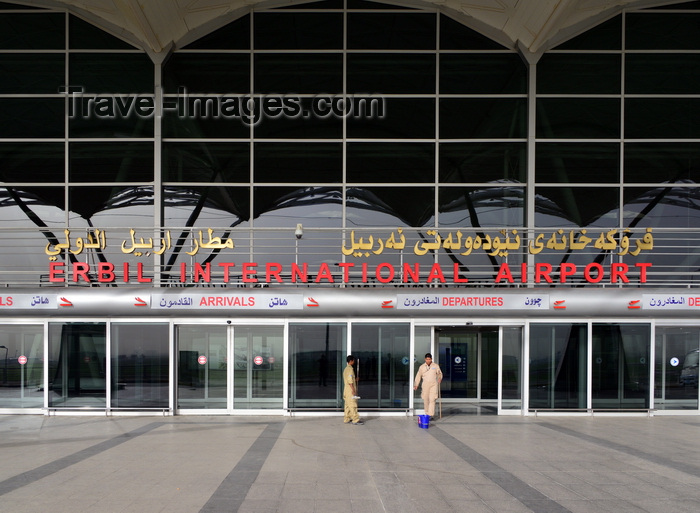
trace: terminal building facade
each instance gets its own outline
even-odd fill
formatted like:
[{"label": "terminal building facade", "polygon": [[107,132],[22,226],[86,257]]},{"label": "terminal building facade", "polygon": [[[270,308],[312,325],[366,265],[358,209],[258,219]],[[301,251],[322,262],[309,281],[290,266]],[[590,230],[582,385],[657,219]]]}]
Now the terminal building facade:
[{"label": "terminal building facade", "polygon": [[154,30],[142,38],[89,10],[89,2],[0,2],[0,414],[334,414],[342,410],[342,371],[347,353],[356,356],[361,411],[384,416],[422,412],[422,402],[411,381],[428,351],[443,368],[442,405],[450,411],[481,410],[513,415],[700,414],[698,367],[700,340],[700,2],[626,1],[553,28],[525,44],[447,2],[375,2],[360,0],[324,0],[317,2],[237,2],[165,45]]}]

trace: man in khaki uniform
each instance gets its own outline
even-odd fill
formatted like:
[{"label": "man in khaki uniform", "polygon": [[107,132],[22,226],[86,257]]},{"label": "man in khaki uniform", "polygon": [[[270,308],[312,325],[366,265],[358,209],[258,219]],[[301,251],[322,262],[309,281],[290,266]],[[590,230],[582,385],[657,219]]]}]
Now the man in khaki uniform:
[{"label": "man in khaki uniform", "polygon": [[346,359],[347,365],[343,372],[344,392],[343,391],[344,405],[344,423],[351,423],[354,425],[360,425],[364,424],[359,415],[357,409],[357,394],[355,374],[353,366],[355,361],[354,355],[348,355]]},{"label": "man in khaki uniform", "polygon": [[432,420],[435,410],[435,403],[437,399],[440,385],[443,376],[440,368],[438,364],[432,362],[432,355],[426,352],[425,359],[425,363],[420,366],[416,375],[414,382],[414,391],[417,390],[422,378],[422,390],[421,394],[424,404],[425,412]]}]

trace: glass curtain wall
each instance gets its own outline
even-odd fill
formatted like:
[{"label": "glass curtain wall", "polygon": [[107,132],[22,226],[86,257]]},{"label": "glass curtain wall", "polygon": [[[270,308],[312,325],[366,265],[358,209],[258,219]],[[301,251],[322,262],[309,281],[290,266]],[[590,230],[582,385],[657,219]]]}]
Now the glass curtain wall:
[{"label": "glass curtain wall", "polygon": [[[213,263],[212,281],[223,281],[224,269],[214,265],[225,258],[316,265],[343,261],[399,264],[408,255],[418,263],[458,264],[473,285],[492,282],[502,258],[483,248],[467,251],[445,247],[418,255],[407,250],[338,255],[350,231],[404,230],[407,249],[432,239],[429,230],[482,237],[502,236],[518,229],[548,238],[559,230],[578,241],[609,232],[615,251],[588,244],[580,251],[556,244],[528,257],[525,243],[507,255],[511,267],[529,258],[542,263],[652,263],[648,284],[684,285],[697,283],[697,227],[700,99],[695,98],[700,40],[696,26],[700,13],[696,2],[623,12],[543,53],[536,66],[536,91],[528,91],[528,67],[516,50],[502,46],[430,6],[424,9],[350,0],[332,0],[274,9],[256,8],[228,24],[173,51],[161,70],[165,107],[161,136],[154,137],[155,67],[145,52],[69,13],[4,3],[0,12],[0,160],[0,233],[7,242],[0,250],[0,282],[36,286],[46,280],[46,244],[58,244],[68,229],[74,237],[95,237],[95,230],[109,230],[109,241],[129,240],[131,228],[141,237],[164,241],[161,248],[141,255],[125,254],[117,244],[60,251],[59,263],[114,263],[117,282],[126,287],[123,262],[141,263],[143,278],[178,281],[179,264]],[[193,252],[192,230],[207,228],[235,241],[234,249]],[[528,94],[536,94],[534,168],[527,169]],[[655,252],[636,252],[633,242],[651,233]],[[298,241],[292,236],[297,223],[304,225],[305,237]],[[534,202],[527,204],[527,183],[534,184]],[[579,272],[567,283],[586,284]]]},{"label": "glass curtain wall", "polygon": [[[611,237],[620,243],[619,249],[608,250],[590,245],[581,251],[546,249],[538,254],[538,261],[580,263],[654,263],[648,283],[685,285],[697,282],[698,256],[691,248],[697,246],[698,168],[700,126],[697,122],[700,100],[692,96],[699,87],[695,71],[700,54],[700,37],[695,27],[700,17],[697,2],[690,2],[644,10],[626,11],[544,53],[537,65],[537,95],[534,215],[536,228],[562,229],[574,237],[611,230]],[[623,244],[648,233],[653,235],[655,250],[664,247],[667,251],[639,252]]]},{"label": "glass curtain wall", "polygon": [[44,329],[42,325],[6,325],[0,325],[0,408],[43,408],[44,384]]}]

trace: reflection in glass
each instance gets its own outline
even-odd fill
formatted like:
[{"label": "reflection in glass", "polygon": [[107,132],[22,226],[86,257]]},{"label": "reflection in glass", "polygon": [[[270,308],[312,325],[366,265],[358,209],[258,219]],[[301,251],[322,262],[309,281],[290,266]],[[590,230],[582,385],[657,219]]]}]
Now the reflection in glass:
[{"label": "reflection in glass", "polygon": [[165,323],[112,323],[111,328],[111,408],[168,408],[169,402],[169,325]]},{"label": "reflection in glass", "polygon": [[409,374],[409,367],[403,360],[409,355],[410,335],[410,325],[406,323],[367,323],[352,323],[352,353],[356,358],[355,368],[358,379],[358,394],[362,397],[358,402],[359,408],[408,408],[409,384],[413,378]]},{"label": "reflection in glass", "polygon": [[655,331],[654,401],[654,408],[661,410],[698,410],[698,368],[700,349],[700,328],[694,327],[657,327]]},{"label": "reflection in glass", "polygon": [[649,324],[593,323],[592,346],[592,408],[597,409],[640,409],[649,408],[650,399],[649,395],[650,345],[651,328]]},{"label": "reflection in glass", "polygon": [[254,191],[255,219],[256,226],[265,227],[286,227],[295,228],[297,223],[301,223],[305,226],[322,227],[341,227],[342,197],[340,188],[330,187],[308,187],[304,188],[288,187],[255,187]]},{"label": "reflection in glass", "polygon": [[618,225],[619,188],[614,186],[608,187],[537,187],[535,198],[535,226],[540,227],[566,227],[571,226],[588,227],[592,226],[601,227],[613,227]]},{"label": "reflection in glass", "polygon": [[283,371],[285,366],[284,355],[284,338],[282,326],[235,326],[234,331],[234,357],[233,368],[234,390],[234,409],[278,409],[283,407]]},{"label": "reflection in glass", "polygon": [[164,218],[164,226],[183,227],[199,226],[214,227],[237,227],[250,218],[250,200],[248,187],[202,186],[203,187],[185,186],[180,187],[172,186],[163,188]]},{"label": "reflection in glass", "polygon": [[700,189],[693,187],[681,187],[684,183],[693,184],[679,179],[675,187],[628,187],[624,188],[625,214],[625,224],[632,226],[652,226],[659,227],[692,228],[697,227],[700,216]]},{"label": "reflection in glass", "polygon": [[562,323],[558,324],[530,324],[530,344],[529,409],[585,409],[587,405],[587,324],[583,323],[569,324]]},{"label": "reflection in glass", "polygon": [[53,407],[87,407],[104,408],[106,404],[106,364],[107,360],[106,349],[106,323],[59,323],[51,322],[49,326],[49,360],[48,364],[49,382],[48,406]]},{"label": "reflection in glass", "polygon": [[177,378],[177,408],[182,409],[225,409],[227,405],[227,326],[197,326],[177,326],[178,359],[177,364],[178,371]]},{"label": "reflection in glass", "polygon": [[44,362],[43,325],[1,325],[0,330],[0,408],[38,408],[43,407],[44,378],[43,374]]},{"label": "reflection in glass", "polygon": [[117,226],[153,226],[153,186],[91,187],[81,187],[75,186],[69,188],[69,208],[71,212],[71,223],[81,225],[80,219],[84,220],[96,227]]},{"label": "reflection in glass", "polygon": [[347,214],[348,226],[368,227],[389,226],[413,226],[418,227],[431,225],[434,220],[434,187],[354,187],[347,189]]},{"label": "reflection in glass", "polygon": [[345,360],[347,343],[347,326],[343,323],[291,323],[289,327],[289,350],[291,359],[289,377],[289,395],[288,404],[290,408],[342,408],[342,381],[341,374],[346,364]]},{"label": "reflection in glass", "polygon": [[486,187],[478,188],[456,187],[439,187],[439,206],[438,221],[440,226],[447,227],[513,227],[522,226],[524,218],[524,202],[525,189],[521,187]]}]

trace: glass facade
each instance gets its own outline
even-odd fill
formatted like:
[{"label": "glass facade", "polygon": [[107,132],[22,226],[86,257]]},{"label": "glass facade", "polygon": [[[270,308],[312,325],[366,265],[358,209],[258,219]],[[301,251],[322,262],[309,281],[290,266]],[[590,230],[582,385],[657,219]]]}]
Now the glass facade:
[{"label": "glass facade", "polygon": [[[693,248],[698,237],[695,202],[696,92],[700,38],[689,28],[700,13],[695,6],[626,11],[549,50],[529,66],[515,50],[498,45],[439,10],[339,1],[326,4],[295,4],[283,9],[256,9],[193,42],[175,48],[164,64],[153,64],[146,53],[69,13],[7,7],[1,12],[0,25],[19,28],[0,40],[0,66],[4,79],[0,89],[1,226],[4,241],[0,278],[4,284],[36,286],[56,277],[47,268],[47,246],[59,248],[52,261],[67,267],[58,284],[72,285],[69,267],[78,261],[91,265],[88,280],[101,287],[95,267],[99,262],[115,264],[112,283],[122,286],[147,283],[157,286],[178,284],[182,263],[192,284],[193,265],[215,265],[207,283],[245,283],[238,268],[226,274],[216,264],[236,260],[308,263],[311,268],[342,263],[367,264],[370,272],[382,263],[411,260],[425,265],[457,263],[475,285],[492,283],[502,262],[553,265],[552,281],[561,283],[560,263],[650,264],[645,285],[694,284],[699,266]],[[521,243],[506,253],[464,245],[410,252],[435,233],[485,239],[509,235],[516,230]],[[404,250],[341,254],[354,234],[365,236],[398,229],[407,237]],[[162,237],[164,246],[138,256],[120,251],[119,241],[128,241],[132,228],[138,237]],[[234,242],[233,248],[197,251],[197,231],[208,228]],[[75,237],[90,237],[107,230],[108,242],[102,246],[75,248]],[[564,284],[598,286],[611,280],[586,279],[580,271]],[[623,238],[631,244],[652,235],[654,252],[623,247]],[[123,263],[142,264],[144,281],[133,281]],[[580,241],[604,233],[616,249]],[[570,237],[537,250],[539,241],[560,237],[559,230]],[[345,282],[362,282],[363,276],[353,268]],[[299,223],[306,234],[298,243],[291,235]],[[666,27],[679,34],[672,40],[658,36]],[[69,249],[60,249],[67,229]]]},{"label": "glass facade", "polygon": [[[531,59],[480,34],[446,6],[331,0],[272,8],[254,6],[198,39],[176,42],[163,61],[66,10],[0,5],[0,264],[1,308],[28,288],[65,292],[68,288],[142,287],[155,292],[277,287],[299,291],[305,308],[315,307],[312,287],[398,289],[398,285],[481,293],[501,285],[532,291],[535,287],[604,289],[624,286],[694,288],[700,275],[698,204],[700,84],[700,9],[697,2],[656,9],[618,9],[610,18]],[[361,409],[397,412],[422,406],[420,392],[411,393],[412,373],[430,351],[446,373],[442,394],[447,401],[497,403],[499,411],[698,410],[698,329],[692,313],[675,327],[655,323],[653,312],[631,322],[599,316],[535,319],[521,313],[471,325],[477,309],[451,310],[428,326],[394,302],[383,315],[354,318],[352,312],[315,319],[269,315],[253,318],[223,308],[201,323],[175,310],[140,321],[111,317],[110,312],[72,319],[68,309],[6,323],[0,331],[0,408],[143,410],[226,413],[342,409],[342,371],[348,351],[356,355]],[[233,313],[231,325],[219,322]]]}]

